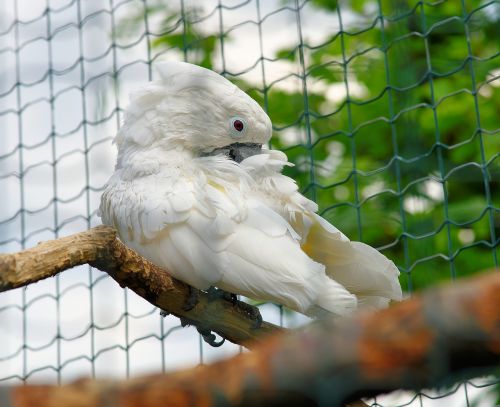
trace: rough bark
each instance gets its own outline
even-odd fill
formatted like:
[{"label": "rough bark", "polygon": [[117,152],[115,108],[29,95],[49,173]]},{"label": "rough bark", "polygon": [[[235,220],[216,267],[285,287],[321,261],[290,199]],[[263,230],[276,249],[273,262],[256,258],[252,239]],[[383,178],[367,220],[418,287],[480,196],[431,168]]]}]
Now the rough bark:
[{"label": "rough bark", "polygon": [[198,305],[189,311],[185,309],[192,290],[199,291],[177,280],[170,276],[167,271],[154,265],[124,245],[117,239],[115,229],[105,226],[98,226],[90,230],[55,240],[44,242],[33,248],[16,253],[0,255],[0,292],[11,289],[24,286],[55,275],[69,268],[87,263],[107,273],[123,287],[127,287],[161,309],[201,328],[211,330],[232,342],[251,347],[267,335],[283,329],[277,326],[264,321],[258,329],[254,328],[255,320],[249,315],[246,304],[220,299],[210,300],[206,293],[198,291]]},{"label": "rough bark", "polygon": [[437,386],[459,377],[473,376],[483,372],[485,368],[499,367],[500,357],[500,273],[495,272],[447,286],[433,289],[383,311],[359,314],[351,319],[318,321],[305,330],[286,334],[281,333],[268,338],[251,352],[242,354],[224,361],[171,374],[150,376],[126,381],[82,380],[62,387],[44,386],[29,386],[3,390],[14,407],[91,406],[150,406],[167,405],[172,407],[191,406],[315,406],[328,399],[328,405],[335,406],[354,399],[396,389],[418,389]]}]

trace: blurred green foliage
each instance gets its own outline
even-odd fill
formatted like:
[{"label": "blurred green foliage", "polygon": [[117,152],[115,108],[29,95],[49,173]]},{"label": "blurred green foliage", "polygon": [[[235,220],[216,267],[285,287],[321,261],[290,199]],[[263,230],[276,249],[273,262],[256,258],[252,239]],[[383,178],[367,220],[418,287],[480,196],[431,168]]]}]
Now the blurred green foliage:
[{"label": "blurred green foliage", "polygon": [[[275,127],[272,147],[285,151],[296,166],[287,170],[306,194],[317,201],[324,216],[353,239],[360,239],[380,249],[398,265],[402,272],[401,283],[409,291],[497,265],[498,253],[500,191],[499,138],[500,92],[500,6],[497,2],[457,1],[422,2],[397,0],[387,1],[354,0],[350,2],[312,0],[299,12],[322,11],[338,22],[339,16],[349,15],[351,22],[340,31],[327,32],[319,45],[293,39],[271,57],[289,64],[290,70],[300,77],[305,72],[307,95],[301,85],[292,91],[276,82],[263,89],[261,85],[229,77],[267,109]],[[221,55],[221,44],[232,40],[233,31],[223,33],[202,26],[203,2],[194,7],[168,8],[164,2],[150,2],[150,6],[120,22],[118,34],[131,33],[143,20],[145,11],[149,21],[156,21],[155,31],[164,34],[152,37],[151,46],[158,51],[178,52],[180,58],[210,68]],[[295,1],[283,1],[292,9]],[[291,39],[297,30],[291,27]]]}]

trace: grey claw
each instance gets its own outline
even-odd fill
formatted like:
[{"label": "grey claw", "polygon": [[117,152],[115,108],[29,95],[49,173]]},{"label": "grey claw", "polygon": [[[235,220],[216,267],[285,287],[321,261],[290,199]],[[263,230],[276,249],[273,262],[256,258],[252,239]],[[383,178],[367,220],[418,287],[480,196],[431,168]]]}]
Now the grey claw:
[{"label": "grey claw", "polygon": [[254,320],[252,325],[251,328],[254,329],[259,329],[262,325],[263,319],[260,312],[259,308],[255,306],[248,304],[244,302],[239,302],[238,304],[243,311],[247,313],[250,317],[250,318]]},{"label": "grey claw", "polygon": [[191,321],[190,321],[186,318],[184,318],[180,317],[179,319],[181,323],[182,328],[183,327],[187,327],[185,326],[191,325]]},{"label": "grey claw", "polygon": [[259,310],[257,309],[256,315],[252,316],[254,318],[254,322],[251,327],[253,329],[259,329],[262,325],[263,319],[261,315]]},{"label": "grey claw", "polygon": [[237,295],[215,287],[211,286],[207,291],[208,298],[210,302],[220,298],[224,299],[231,302],[233,305],[237,303]]},{"label": "grey claw", "polygon": [[210,329],[198,326],[197,326],[195,322],[186,318],[180,317],[181,327],[185,327],[189,325],[193,325],[201,335],[204,341],[214,347],[219,347],[225,342],[225,338],[223,338],[219,341],[216,340],[216,336]]},{"label": "grey claw", "polygon": [[193,287],[189,286],[189,294],[188,298],[186,302],[183,306],[182,309],[185,311],[189,311],[193,309],[198,304],[199,300],[199,291]]},{"label": "grey claw", "polygon": [[207,290],[208,300],[213,301],[219,298],[222,298],[226,300],[232,302],[233,306],[237,306],[241,309],[254,320],[254,321],[251,327],[253,329],[257,329],[261,327],[263,320],[258,307],[253,306],[244,302],[238,301],[236,294],[230,293],[212,286]]},{"label": "grey claw", "polygon": [[215,301],[216,299],[224,297],[223,296],[223,292],[217,288],[211,285],[207,291],[207,293],[209,302]]},{"label": "grey claw", "polygon": [[216,337],[214,333],[212,333],[212,331],[208,329],[197,327],[198,332],[201,334],[204,341],[209,344],[213,347],[220,347],[225,342],[225,338],[223,338],[218,342],[216,341]]}]

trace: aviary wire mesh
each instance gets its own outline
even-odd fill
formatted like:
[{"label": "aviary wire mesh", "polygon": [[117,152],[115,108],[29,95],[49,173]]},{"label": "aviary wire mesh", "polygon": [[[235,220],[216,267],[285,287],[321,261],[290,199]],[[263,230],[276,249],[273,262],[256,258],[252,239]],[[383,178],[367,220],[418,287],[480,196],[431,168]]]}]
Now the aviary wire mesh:
[{"label": "aviary wire mesh", "polygon": [[[297,166],[289,170],[304,192],[319,203],[322,214],[350,236],[379,248],[398,265],[406,292],[498,265],[499,201],[500,21],[499,1],[349,1],[212,0],[200,1],[106,0],[11,0],[0,4],[0,198],[0,252],[11,252],[100,224],[96,213],[104,183],[113,171],[115,153],[111,141],[119,126],[129,92],[155,77],[154,64],[161,59],[182,59],[213,68],[249,92],[268,110],[275,127],[272,147],[284,150]],[[181,328],[178,319],[160,317],[158,311],[134,294],[118,287],[107,275],[87,267],[78,267],[53,279],[0,295],[0,384],[42,381],[65,382],[82,376],[119,377],[176,369],[233,354],[241,350],[230,343],[216,350],[203,343],[193,328]],[[371,405],[492,405],[491,391],[499,382],[493,378],[482,379],[416,394],[400,393],[373,400]],[[299,325],[304,319],[273,304],[261,304],[264,319],[287,326]],[[328,391],[317,396],[328,403]]]}]

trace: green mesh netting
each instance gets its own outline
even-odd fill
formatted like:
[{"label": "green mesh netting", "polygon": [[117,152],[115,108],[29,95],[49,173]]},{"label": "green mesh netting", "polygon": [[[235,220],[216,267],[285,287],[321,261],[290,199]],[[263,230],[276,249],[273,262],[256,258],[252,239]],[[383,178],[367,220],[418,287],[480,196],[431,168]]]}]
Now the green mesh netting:
[{"label": "green mesh netting", "polygon": [[[185,60],[214,69],[247,91],[267,110],[274,124],[272,147],[284,150],[296,166],[286,171],[298,181],[304,193],[319,203],[321,214],[350,236],[379,248],[399,266],[403,288],[408,293],[498,265],[500,150],[500,3],[496,1],[309,0],[187,1],[11,0],[0,4],[0,131],[0,252],[14,251],[100,224],[96,212],[102,187],[113,170],[115,153],[110,141],[119,126],[128,93],[154,77],[154,64],[161,59]],[[174,369],[236,353],[241,349],[229,343],[216,350],[203,343],[193,328],[181,328],[175,317],[161,318],[156,309],[118,286],[106,275],[87,267],[79,267],[36,285],[0,294],[0,384],[34,381],[65,382],[81,376],[120,377]],[[493,405],[498,394],[498,379],[481,378],[438,390],[390,395],[370,401],[375,406]],[[273,304],[260,305],[265,319],[287,326],[299,325],[304,319]],[[328,405],[332,389],[318,389],[318,399]]]}]

